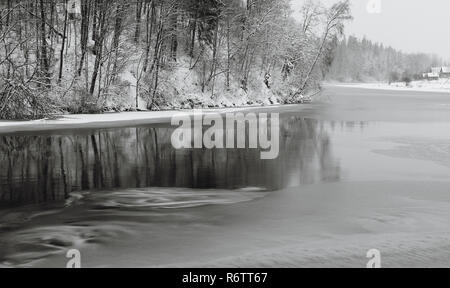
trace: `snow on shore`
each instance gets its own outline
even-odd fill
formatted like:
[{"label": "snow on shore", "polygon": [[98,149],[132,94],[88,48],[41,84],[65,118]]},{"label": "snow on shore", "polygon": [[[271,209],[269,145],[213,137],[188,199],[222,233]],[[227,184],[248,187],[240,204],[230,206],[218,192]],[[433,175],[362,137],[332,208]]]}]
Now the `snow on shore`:
[{"label": "snow on shore", "polygon": [[441,79],[434,81],[415,81],[411,82],[409,86],[402,82],[389,84],[387,83],[349,83],[335,84],[335,86],[344,87],[354,88],[371,89],[388,90],[403,91],[410,91],[433,92],[450,93],[450,79]]},{"label": "snow on shore", "polygon": [[57,117],[31,121],[0,121],[0,133],[53,130],[71,128],[100,128],[118,126],[133,124],[133,125],[163,123],[169,122],[172,117],[179,113],[195,114],[199,111],[203,113],[221,113],[242,112],[257,109],[273,109],[282,106],[278,105],[271,106],[252,106],[236,108],[205,109],[197,110],[182,110],[160,111],[134,112],[109,113],[101,114],[80,114],[62,115]]}]

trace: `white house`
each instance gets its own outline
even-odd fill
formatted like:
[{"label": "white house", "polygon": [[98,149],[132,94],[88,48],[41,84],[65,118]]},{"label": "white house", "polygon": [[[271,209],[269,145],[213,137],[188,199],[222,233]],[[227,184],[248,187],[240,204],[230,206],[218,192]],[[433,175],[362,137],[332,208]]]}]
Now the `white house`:
[{"label": "white house", "polygon": [[442,67],[440,73],[440,77],[443,78],[450,78],[450,67]]},{"label": "white house", "polygon": [[426,73],[426,78],[429,80],[438,80],[440,77],[439,73],[436,73],[432,72],[430,73]]},{"label": "white house", "polygon": [[443,67],[432,67],[431,69],[431,73],[439,75],[441,71],[441,68]]},{"label": "white house", "polygon": [[450,78],[450,67],[432,67],[431,70],[431,72],[423,73],[423,78],[429,80],[438,80],[441,78]]}]

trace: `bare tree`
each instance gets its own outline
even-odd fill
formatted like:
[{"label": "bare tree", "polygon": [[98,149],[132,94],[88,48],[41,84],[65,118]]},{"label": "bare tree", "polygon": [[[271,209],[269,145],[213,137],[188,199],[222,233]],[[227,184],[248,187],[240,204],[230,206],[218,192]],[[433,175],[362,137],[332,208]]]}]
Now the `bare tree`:
[{"label": "bare tree", "polygon": [[334,35],[343,33],[344,26],[344,22],[353,18],[350,13],[350,4],[348,0],[345,1],[334,4],[325,14],[326,20],[325,29],[320,45],[317,50],[316,55],[310,67],[302,84],[298,90],[294,93],[293,97],[300,95],[304,92],[307,86],[311,76],[318,62],[322,55],[325,46],[330,37],[334,37]]}]

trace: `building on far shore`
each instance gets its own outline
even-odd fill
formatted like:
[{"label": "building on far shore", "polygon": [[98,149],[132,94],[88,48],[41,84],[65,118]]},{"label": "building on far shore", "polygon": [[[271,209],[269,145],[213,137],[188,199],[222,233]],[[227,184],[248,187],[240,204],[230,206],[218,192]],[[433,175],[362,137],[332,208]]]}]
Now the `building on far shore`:
[{"label": "building on far shore", "polygon": [[440,73],[440,78],[450,78],[450,67],[442,67]]},{"label": "building on far shore", "polygon": [[423,74],[423,78],[427,80],[438,80],[440,79],[440,75],[438,73],[428,72]]},{"label": "building on far shore", "polygon": [[427,80],[438,80],[442,78],[450,78],[450,67],[432,67],[430,72],[423,73],[423,78]]},{"label": "building on far shore", "polygon": [[443,67],[432,67],[431,69],[431,73],[439,75],[442,68]]}]

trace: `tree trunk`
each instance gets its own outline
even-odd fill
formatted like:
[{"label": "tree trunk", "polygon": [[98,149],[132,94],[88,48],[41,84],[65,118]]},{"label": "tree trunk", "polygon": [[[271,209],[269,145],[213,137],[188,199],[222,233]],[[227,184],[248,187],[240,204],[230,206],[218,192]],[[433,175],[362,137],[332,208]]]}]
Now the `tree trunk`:
[{"label": "tree trunk", "polygon": [[153,29],[153,25],[155,17],[155,4],[153,0],[152,0],[150,6],[151,6],[147,11],[147,24],[146,22],[147,31],[146,44],[145,59],[143,71],[146,72],[148,67],[150,52],[151,46],[151,42]]},{"label": "tree trunk", "polygon": [[94,0],[92,18],[92,39],[93,41],[97,41],[98,27],[99,26],[98,21],[98,11],[99,9],[98,0]]},{"label": "tree trunk", "polygon": [[194,18],[191,25],[191,40],[190,49],[189,54],[190,52],[190,57],[192,58],[194,57],[195,41],[197,28],[198,14],[198,4],[197,4]]},{"label": "tree trunk", "polygon": [[59,74],[58,81],[60,84],[62,77],[64,62],[64,53],[66,41],[67,30],[68,12],[68,0],[65,0],[65,14],[64,27],[63,36],[60,54],[60,61]]},{"label": "tree trunk", "polygon": [[226,82],[226,87],[228,91],[230,88],[230,82],[231,64],[231,60],[230,41],[230,21],[231,20],[227,19],[227,63]]},{"label": "tree trunk", "polygon": [[213,50],[213,54],[212,65],[210,75],[208,81],[209,82],[212,80],[214,82],[217,68],[217,64],[218,44],[219,24],[219,19],[217,16],[217,21],[216,26],[214,30]]},{"label": "tree trunk", "polygon": [[171,28],[171,54],[170,56],[172,61],[176,62],[177,60],[178,40],[178,34],[177,36],[178,30],[178,8],[175,6],[171,16],[170,17],[171,25],[170,30]]},{"label": "tree trunk", "polygon": [[124,4],[118,4],[116,11],[116,15],[115,20],[113,41],[114,61],[112,74],[112,78],[114,82],[117,72],[118,74],[117,67],[119,53],[119,49],[120,39],[123,28],[123,20],[125,8]]},{"label": "tree trunk", "polygon": [[138,43],[140,39],[141,29],[141,24],[142,8],[143,4],[141,0],[138,0],[136,4],[136,22],[134,40],[137,44]]},{"label": "tree trunk", "polygon": [[321,45],[311,66],[308,72],[302,85],[298,91],[292,96],[295,97],[303,93],[307,86],[310,78],[322,54],[326,41],[328,37],[329,31],[329,27],[327,27],[325,34],[322,40]]},{"label": "tree trunk", "polygon": [[41,38],[41,64],[42,74],[47,87],[50,87],[50,80],[51,82],[50,75],[50,70],[49,72],[50,67],[48,55],[48,50],[46,36],[47,38],[46,32],[45,15],[45,11],[44,0],[40,0],[40,10],[41,24],[40,28]]},{"label": "tree trunk", "polygon": [[95,88],[98,75],[100,66],[101,65],[103,50],[103,44],[106,32],[107,27],[106,22],[107,4],[103,1],[102,0],[100,4],[101,6],[99,10],[99,22],[98,24],[100,28],[100,32],[98,36],[97,40],[95,43],[95,48],[96,54],[94,68],[92,76],[90,90],[90,94],[93,95],[95,91]]},{"label": "tree trunk", "polygon": [[78,75],[81,76],[84,61],[86,56],[88,43],[89,35],[90,10],[90,0],[80,0],[82,1],[81,12],[81,18],[82,16],[81,25],[81,34],[80,39],[81,53],[81,57],[78,71]]}]

